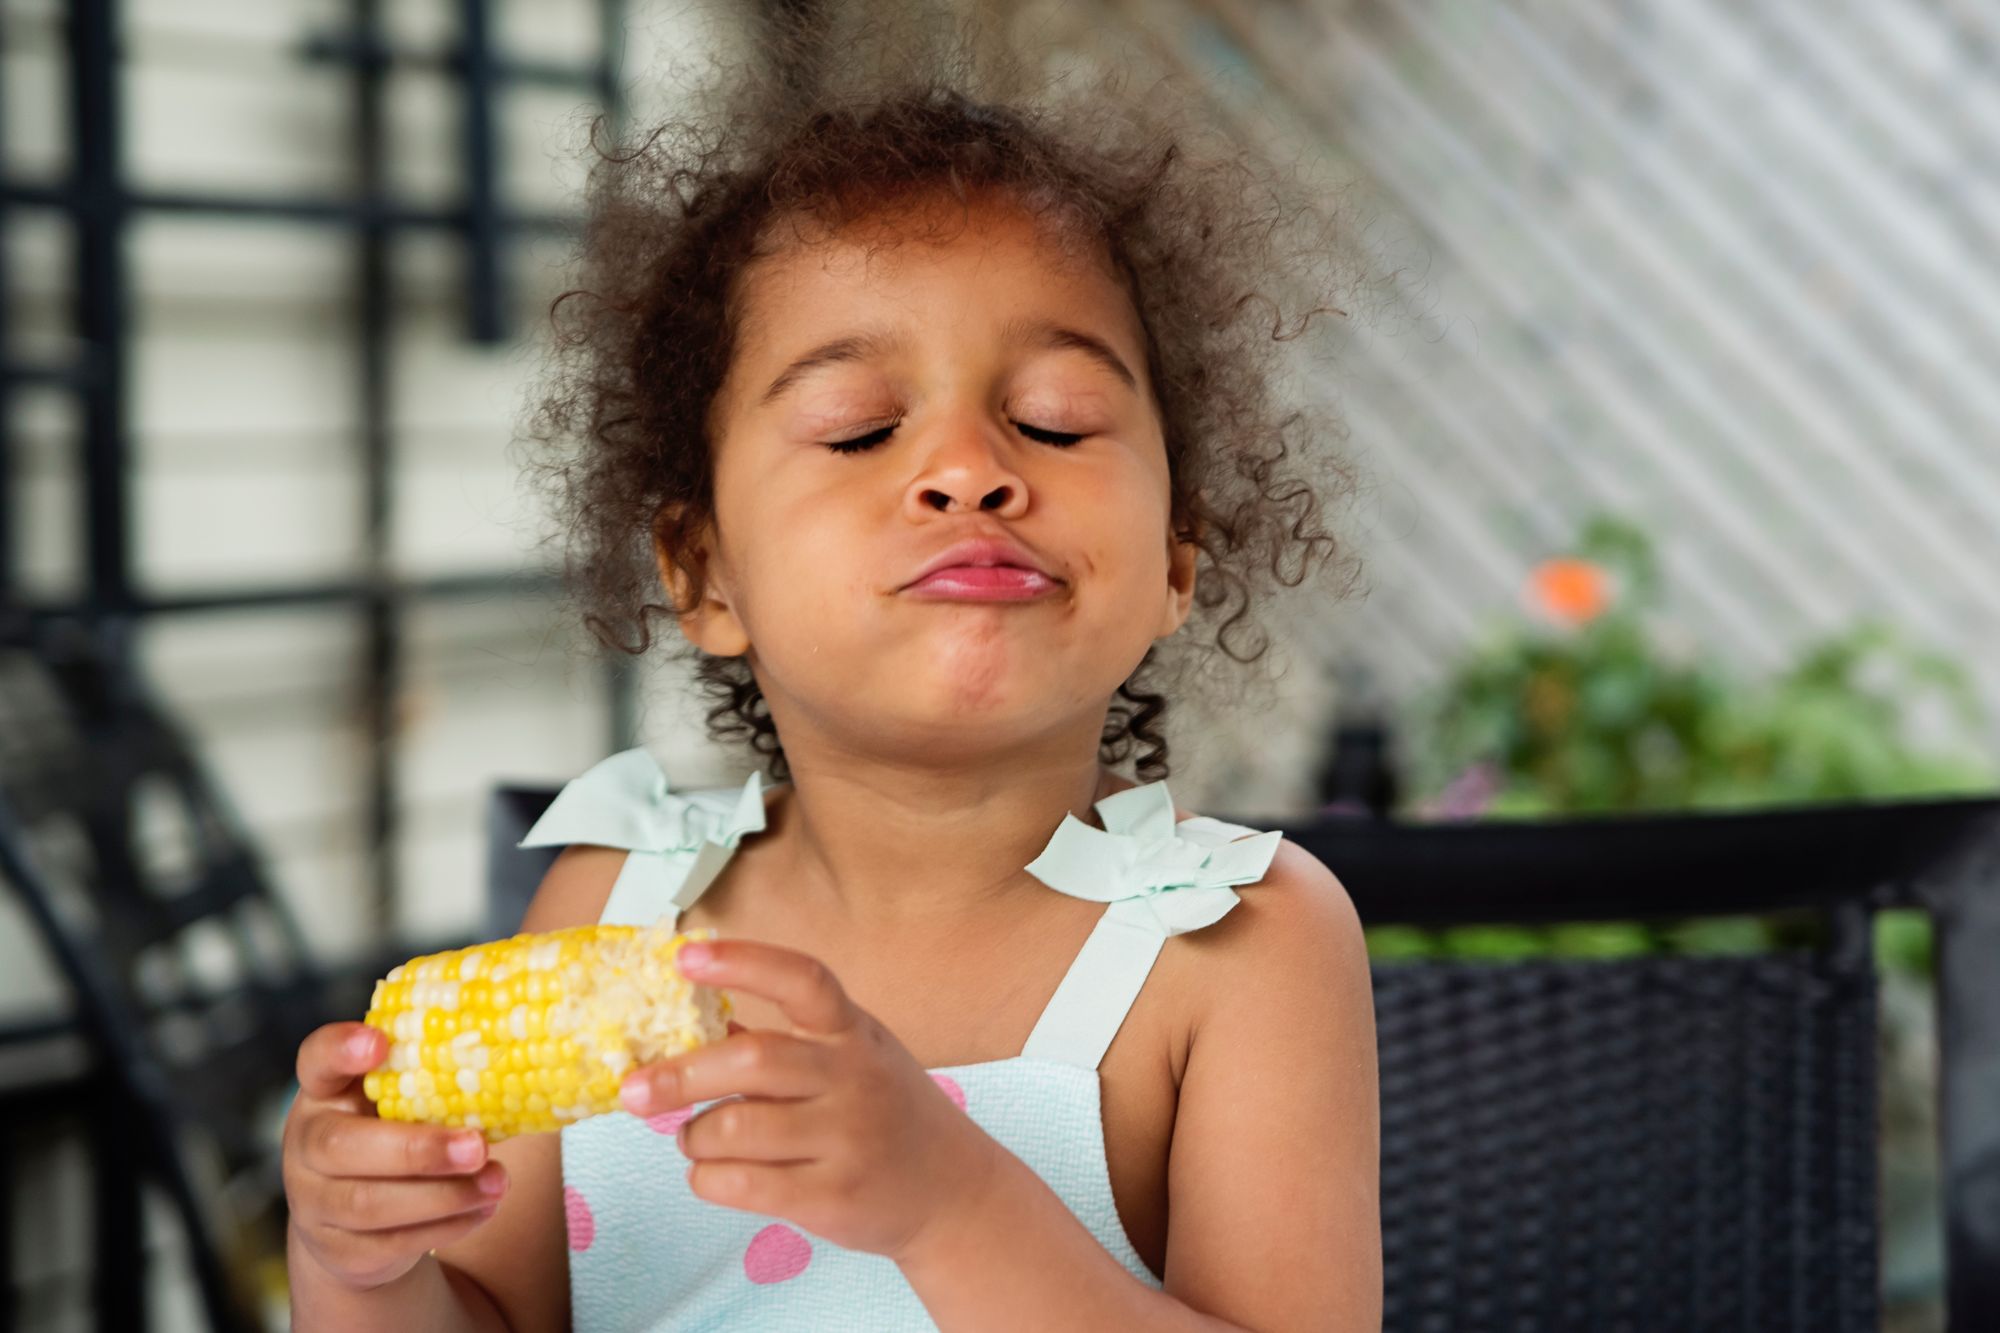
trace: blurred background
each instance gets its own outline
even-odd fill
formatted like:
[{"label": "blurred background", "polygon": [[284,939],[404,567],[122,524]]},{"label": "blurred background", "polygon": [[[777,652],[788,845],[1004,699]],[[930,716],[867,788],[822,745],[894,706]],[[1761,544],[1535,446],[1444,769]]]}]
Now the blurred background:
[{"label": "blurred background", "polygon": [[[1364,567],[1364,596],[1282,619],[1283,680],[1235,711],[1181,710],[1173,782],[1181,804],[1236,818],[1467,820],[1992,793],[2000,712],[2000,162],[1999,9],[1965,0],[1626,0],[1074,0],[1064,3],[985,4],[1058,62],[1106,59],[1181,79],[1228,128],[1338,187],[1372,261],[1369,307],[1321,334],[1308,391],[1338,403],[1366,486],[1339,519]],[[591,115],[637,124],[672,107],[677,82],[765,21],[759,4],[539,0],[0,0],[0,590],[18,669],[0,675],[9,748],[43,712],[32,670],[59,638],[127,669],[177,731],[317,965],[336,971],[486,931],[484,802],[498,780],[560,781],[624,745],[647,743],[682,788],[740,782],[747,757],[710,746],[677,671],[597,663],[564,620],[554,557],[512,447],[573,233]],[[1939,1327],[1928,927],[1893,911],[1875,923],[1883,979],[1885,1298],[1897,1327]],[[92,1148],[60,1097],[4,1120],[12,1317],[31,1330],[91,1326]],[[72,983],[21,894],[0,897],[0,1087],[55,1085],[76,1062]],[[1747,919],[1690,925],[1374,930],[1378,958],[1507,958],[1760,948],[1784,923]],[[143,1305],[159,1328],[207,1327],[173,1209],[145,1194]],[[283,1321],[282,1269],[258,1277],[273,1328]]]}]

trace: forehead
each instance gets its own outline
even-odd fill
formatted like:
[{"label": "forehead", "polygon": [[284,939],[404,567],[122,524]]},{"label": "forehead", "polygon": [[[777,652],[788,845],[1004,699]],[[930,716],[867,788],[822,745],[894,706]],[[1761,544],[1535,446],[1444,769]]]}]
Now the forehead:
[{"label": "forehead", "polygon": [[[920,319],[989,315],[996,323],[1028,305],[1075,318],[1089,315],[1105,321],[1105,334],[1126,336],[1137,351],[1141,338],[1137,313],[1101,239],[1073,222],[991,195],[966,201],[932,196],[865,215],[836,228],[808,219],[782,219],[767,230],[759,257],[745,268],[734,291],[740,352],[771,351],[854,321],[857,301],[868,301],[872,314],[897,313]],[[979,288],[984,297],[1002,297],[1019,303],[1012,312],[982,303],[976,310],[925,303],[923,289],[940,281]]]}]

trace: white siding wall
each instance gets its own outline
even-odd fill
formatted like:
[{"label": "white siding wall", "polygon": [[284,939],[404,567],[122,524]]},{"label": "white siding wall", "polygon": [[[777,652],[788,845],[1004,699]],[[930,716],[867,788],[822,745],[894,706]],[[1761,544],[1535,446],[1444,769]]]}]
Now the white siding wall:
[{"label": "white siding wall", "polygon": [[1515,614],[1523,574],[1601,507],[1638,519],[1660,546],[1674,617],[1702,644],[1754,674],[1789,664],[1804,641],[1876,618],[1970,670],[2000,740],[2000,547],[2000,161],[1993,152],[1995,10],[1974,4],[1693,0],[1611,6],[1577,0],[1104,0],[1091,6],[1030,5],[1034,21],[1189,78],[1244,132],[1306,145],[1305,167],[1346,183],[1351,219],[1375,257],[1376,286],[1326,346],[1338,360],[1323,390],[1345,408],[1372,491],[1357,522],[1373,595],[1350,616],[1324,618],[1310,653],[1355,656],[1398,698],[1434,682],[1486,622]]}]

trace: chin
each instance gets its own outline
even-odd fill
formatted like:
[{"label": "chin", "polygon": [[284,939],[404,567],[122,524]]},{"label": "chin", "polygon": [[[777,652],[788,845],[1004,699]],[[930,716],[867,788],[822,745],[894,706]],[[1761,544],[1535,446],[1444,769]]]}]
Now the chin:
[{"label": "chin", "polygon": [[877,701],[878,734],[914,738],[921,748],[935,753],[944,737],[951,748],[969,756],[1002,753],[1078,727],[1098,728],[1118,683],[1090,692],[1045,671],[1032,677],[992,682],[979,690],[967,690],[963,681],[900,681],[894,695]]}]

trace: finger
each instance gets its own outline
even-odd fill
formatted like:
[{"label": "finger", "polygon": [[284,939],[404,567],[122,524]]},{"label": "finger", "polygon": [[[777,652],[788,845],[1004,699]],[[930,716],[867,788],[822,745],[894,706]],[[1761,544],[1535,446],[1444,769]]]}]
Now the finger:
[{"label": "finger", "polygon": [[707,1109],[683,1123],[676,1138],[683,1154],[693,1160],[726,1159],[794,1163],[813,1160],[822,1155],[824,1116],[804,1102],[756,1100],[729,1101]]},{"label": "finger", "polygon": [[307,1097],[328,1099],[347,1091],[351,1083],[386,1059],[388,1043],[386,1036],[374,1028],[358,1022],[336,1022],[314,1029],[300,1045],[296,1066],[296,1074],[301,1090]]},{"label": "finger", "polygon": [[487,1145],[479,1131],[424,1124],[387,1121],[360,1115],[323,1114],[313,1117],[301,1135],[300,1152],[305,1166],[324,1175],[340,1177],[394,1177],[463,1175],[478,1169],[487,1159]]},{"label": "finger", "polygon": [[621,1103],[634,1114],[648,1115],[733,1094],[792,1099],[812,1097],[824,1091],[828,1084],[825,1048],[812,1040],[770,1030],[749,1030],[696,1050],[645,1065],[626,1076],[621,1086]]},{"label": "finger", "polygon": [[807,1032],[830,1035],[848,1029],[859,1013],[830,969],[813,955],[764,942],[740,939],[714,939],[684,945],[676,955],[676,964],[687,977],[704,983],[752,993],[773,1001],[796,1028]]},{"label": "finger", "polygon": [[621,1103],[635,1114],[648,1115],[733,1094],[794,1099],[816,1096],[827,1088],[826,1049],[809,1039],[769,1030],[749,1030],[696,1050],[645,1065],[626,1076],[621,1085]]},{"label": "finger", "polygon": [[356,1232],[329,1226],[320,1233],[319,1246],[341,1271],[365,1279],[370,1273],[394,1271],[426,1252],[450,1244],[489,1220],[493,1211],[490,1207],[415,1226],[390,1231]]},{"label": "finger", "polygon": [[691,1191],[699,1198],[719,1205],[772,1216],[785,1216],[793,1213],[811,1182],[801,1176],[802,1172],[814,1169],[810,1166],[734,1160],[697,1161],[690,1166],[686,1177]]},{"label": "finger", "polygon": [[374,1233],[430,1223],[496,1204],[508,1186],[504,1165],[492,1161],[474,1176],[449,1179],[337,1179],[329,1181],[318,1195],[316,1213],[322,1224],[357,1233]]}]

